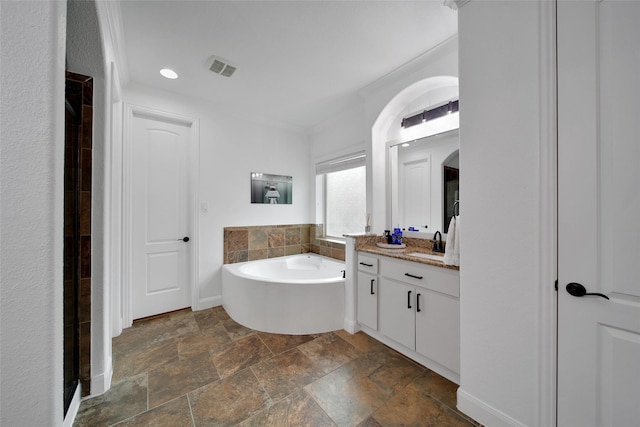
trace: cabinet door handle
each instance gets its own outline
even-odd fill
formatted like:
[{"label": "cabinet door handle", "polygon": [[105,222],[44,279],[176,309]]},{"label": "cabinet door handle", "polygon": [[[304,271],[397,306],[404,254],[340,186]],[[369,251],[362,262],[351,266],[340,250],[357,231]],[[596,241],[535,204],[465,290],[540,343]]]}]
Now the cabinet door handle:
[{"label": "cabinet door handle", "polygon": [[416,296],[416,310],[417,312],[421,312],[421,311],[419,303],[421,294],[419,292]]},{"label": "cabinet door handle", "polygon": [[363,263],[365,262],[361,262],[358,264],[368,267],[373,267],[373,264]]},{"label": "cabinet door handle", "polygon": [[412,291],[408,291],[407,307],[408,309],[412,309],[411,302],[411,295]]},{"label": "cabinet door handle", "polygon": [[423,280],[423,276],[419,276],[413,275],[409,273],[405,273],[405,276],[421,280],[422,278]]},{"label": "cabinet door handle", "polygon": [[371,283],[370,294],[372,295],[376,294],[374,292],[374,283],[375,279],[371,279]]}]

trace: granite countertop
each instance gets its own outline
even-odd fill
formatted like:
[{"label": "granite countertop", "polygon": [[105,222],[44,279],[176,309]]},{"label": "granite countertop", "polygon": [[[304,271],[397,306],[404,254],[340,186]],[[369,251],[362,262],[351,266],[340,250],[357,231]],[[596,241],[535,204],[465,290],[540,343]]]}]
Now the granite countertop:
[{"label": "granite countertop", "polygon": [[408,255],[411,253],[421,253],[439,256],[443,256],[445,254],[435,253],[432,250],[432,241],[425,239],[406,238],[402,240],[407,246],[403,249],[387,249],[376,246],[376,242],[381,242],[382,236],[371,235],[365,236],[352,236],[356,238],[356,250],[358,251],[400,259],[439,267],[454,270],[459,270],[459,266],[447,265],[441,261],[428,259]]}]

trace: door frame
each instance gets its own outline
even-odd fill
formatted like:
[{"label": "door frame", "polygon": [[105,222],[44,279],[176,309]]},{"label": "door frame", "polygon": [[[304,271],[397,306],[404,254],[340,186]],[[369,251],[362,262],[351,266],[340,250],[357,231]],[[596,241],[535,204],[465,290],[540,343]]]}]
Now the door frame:
[{"label": "door frame", "polygon": [[132,263],[133,251],[133,187],[133,122],[136,117],[162,121],[188,127],[189,131],[190,148],[188,152],[188,173],[187,177],[189,205],[190,210],[189,215],[190,226],[189,233],[191,240],[188,251],[190,280],[189,287],[191,295],[191,307],[194,311],[199,309],[199,296],[198,292],[199,274],[199,214],[198,205],[199,183],[199,121],[192,118],[136,105],[125,103],[123,134],[123,189],[122,232],[123,250],[122,269],[123,273],[122,294],[122,307],[123,327],[130,327],[133,322],[133,267]]},{"label": "door frame", "polygon": [[557,24],[556,1],[548,2],[541,1],[539,6],[540,100],[539,121],[540,125],[539,188],[540,205],[539,216],[540,229],[538,247],[540,251],[539,258],[540,289],[539,296],[539,334],[538,371],[539,379],[538,390],[537,425],[557,425],[557,329],[558,319],[556,286],[558,275],[558,151],[557,76]]}]

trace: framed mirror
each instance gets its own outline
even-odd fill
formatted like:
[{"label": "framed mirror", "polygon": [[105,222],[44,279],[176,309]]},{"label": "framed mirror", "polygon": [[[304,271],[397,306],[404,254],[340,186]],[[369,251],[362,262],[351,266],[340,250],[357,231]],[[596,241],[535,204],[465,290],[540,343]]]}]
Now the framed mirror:
[{"label": "framed mirror", "polygon": [[406,233],[412,231],[432,234],[438,231],[445,233],[452,215],[458,212],[459,206],[454,204],[459,198],[459,128],[445,132],[403,143],[390,143],[388,148],[389,170],[389,198],[391,205],[391,226],[404,228]]}]

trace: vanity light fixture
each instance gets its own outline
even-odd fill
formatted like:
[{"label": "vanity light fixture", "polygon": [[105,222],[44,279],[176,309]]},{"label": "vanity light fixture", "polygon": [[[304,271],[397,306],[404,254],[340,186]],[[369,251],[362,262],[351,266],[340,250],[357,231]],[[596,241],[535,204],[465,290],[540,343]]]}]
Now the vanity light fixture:
[{"label": "vanity light fixture", "polygon": [[176,79],[178,78],[178,74],[173,70],[168,68],[164,68],[160,70],[160,74],[164,77],[168,79]]},{"label": "vanity light fixture", "polygon": [[459,100],[452,100],[447,103],[431,109],[422,111],[422,112],[409,117],[403,118],[401,124],[401,128],[407,128],[413,126],[432,120],[454,113],[459,111]]}]

